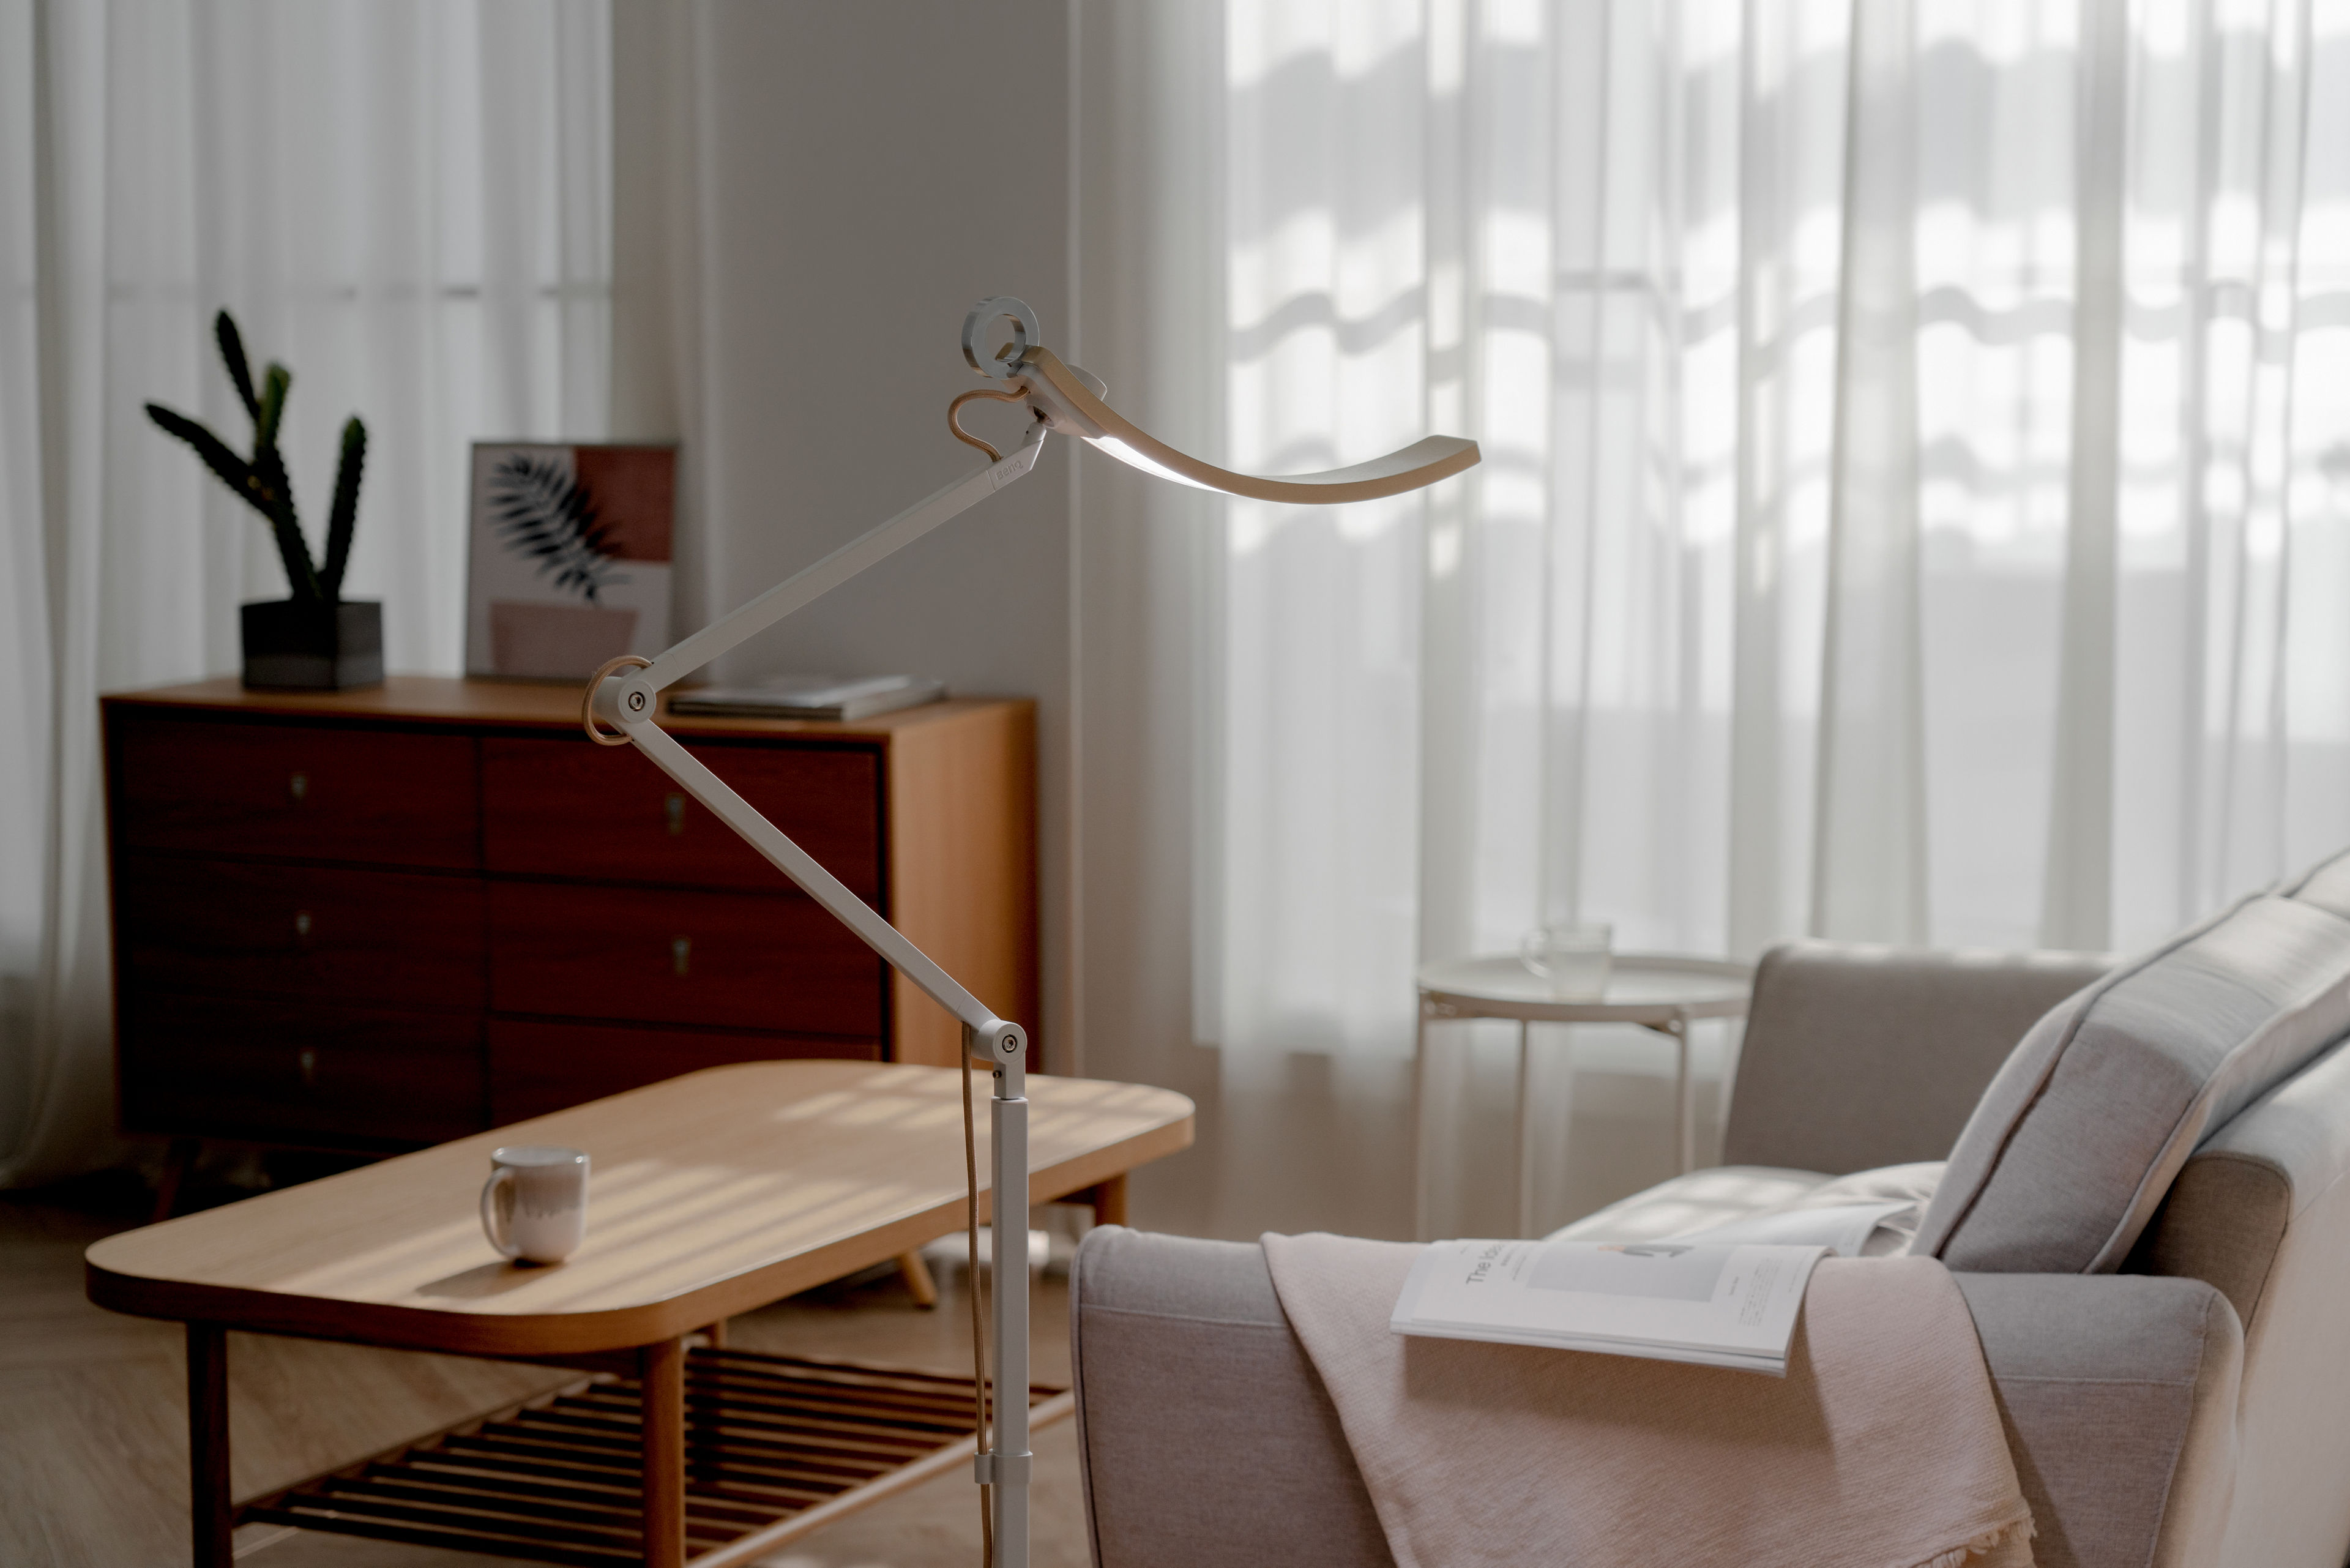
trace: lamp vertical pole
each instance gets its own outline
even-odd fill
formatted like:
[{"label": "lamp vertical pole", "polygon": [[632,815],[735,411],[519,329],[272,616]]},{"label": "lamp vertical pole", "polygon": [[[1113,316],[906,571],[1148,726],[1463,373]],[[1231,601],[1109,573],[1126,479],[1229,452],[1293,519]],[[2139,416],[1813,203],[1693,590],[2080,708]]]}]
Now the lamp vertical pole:
[{"label": "lamp vertical pole", "polygon": [[1028,1231],[1028,1102],[1024,1094],[1024,1037],[1001,1041],[994,1054],[991,1116],[991,1256],[995,1399],[993,1450],[986,1469],[993,1484],[994,1562],[1002,1568],[1024,1568],[1029,1562],[1030,1474]]}]

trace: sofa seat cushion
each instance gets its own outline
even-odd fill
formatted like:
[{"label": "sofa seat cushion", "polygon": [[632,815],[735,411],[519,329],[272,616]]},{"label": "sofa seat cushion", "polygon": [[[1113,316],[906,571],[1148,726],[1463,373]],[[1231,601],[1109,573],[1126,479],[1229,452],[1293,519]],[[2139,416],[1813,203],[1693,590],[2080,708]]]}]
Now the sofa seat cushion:
[{"label": "sofa seat cushion", "polygon": [[1913,1246],[1959,1272],[2096,1272],[2115,1271],[2129,1254],[2186,1159],[2204,1137],[2350,1031],[2350,919],[2309,901],[2262,894],[2245,900],[2061,1003],[2029,1032],[1997,1074],[1960,1137]]},{"label": "sofa seat cushion", "polygon": [[1900,1199],[1912,1206],[1880,1221],[1865,1251],[1873,1256],[1902,1251],[1941,1176],[1941,1162],[1922,1162],[1835,1176],[1785,1168],[1738,1166],[1703,1169],[1675,1178],[1614,1203],[1555,1231],[1546,1238],[1615,1243],[1651,1241],[1770,1214]]},{"label": "sofa seat cushion", "polygon": [[1825,1173],[1775,1167],[1730,1166],[1691,1171],[1622,1199],[1551,1233],[1549,1239],[1619,1242],[1649,1241],[1748,1218],[1809,1192],[1831,1179]]}]

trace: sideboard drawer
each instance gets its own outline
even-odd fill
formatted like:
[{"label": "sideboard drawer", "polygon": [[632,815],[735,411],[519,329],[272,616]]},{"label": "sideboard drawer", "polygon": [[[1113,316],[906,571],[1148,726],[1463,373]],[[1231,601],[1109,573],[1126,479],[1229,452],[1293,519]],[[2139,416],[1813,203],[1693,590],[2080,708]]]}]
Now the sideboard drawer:
[{"label": "sideboard drawer", "polygon": [[496,1012],[731,1027],[879,1039],[883,1032],[884,971],[879,960],[819,906],[801,895],[773,896],[500,882],[491,884],[492,1006]]},{"label": "sideboard drawer", "polygon": [[478,1014],[343,1008],[155,992],[138,996],[120,1021],[121,1119],[126,1131],[388,1147],[437,1143],[483,1130],[488,1124]]},{"label": "sideboard drawer", "polygon": [[[483,742],[484,842],[486,865],[494,872],[782,891],[789,882],[736,835],[636,751],[591,746],[582,738],[489,738]],[[878,751],[863,747],[695,745],[691,753],[868,904],[880,889],[880,769]]]},{"label": "sideboard drawer", "polygon": [[488,1026],[488,1065],[492,1125],[502,1126],[709,1067],[744,1062],[816,1057],[879,1060],[879,1042],[610,1024],[555,1023],[493,1018]]},{"label": "sideboard drawer", "polygon": [[135,856],[117,867],[118,921],[129,980],[174,991],[459,1009],[482,1008],[485,992],[484,886],[477,878],[324,867]]},{"label": "sideboard drawer", "polygon": [[469,869],[479,862],[474,742],[467,737],[285,724],[168,720],[125,709],[113,716],[114,831],[123,847],[224,855],[256,855]]}]

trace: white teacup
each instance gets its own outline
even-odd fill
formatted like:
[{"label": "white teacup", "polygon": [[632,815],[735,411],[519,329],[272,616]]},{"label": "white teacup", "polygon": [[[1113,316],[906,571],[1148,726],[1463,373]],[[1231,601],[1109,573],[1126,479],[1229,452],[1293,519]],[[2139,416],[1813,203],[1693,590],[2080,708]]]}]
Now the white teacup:
[{"label": "white teacup", "polygon": [[1521,945],[1520,962],[1532,973],[1547,981],[1553,996],[1560,1000],[1598,1001],[1604,997],[1612,968],[1612,925],[1601,921],[1542,927],[1528,933]]},{"label": "white teacup", "polygon": [[482,1227],[492,1245],[506,1258],[534,1263],[558,1263],[578,1248],[584,1238],[590,1158],[579,1149],[548,1146],[520,1146],[497,1148],[493,1153],[493,1172],[480,1193]]}]

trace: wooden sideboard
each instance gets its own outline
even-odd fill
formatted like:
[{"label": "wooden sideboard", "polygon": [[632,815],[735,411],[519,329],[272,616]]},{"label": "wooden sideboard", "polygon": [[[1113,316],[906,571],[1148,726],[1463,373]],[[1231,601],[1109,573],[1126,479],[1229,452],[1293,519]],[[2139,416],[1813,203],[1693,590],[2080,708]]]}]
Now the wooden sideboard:
[{"label": "wooden sideboard", "polygon": [[[593,747],[580,732],[576,688],[395,676],[378,688],[334,693],[253,692],[226,679],[103,698],[114,936],[119,1116],[125,1132],[369,1151],[434,1143],[712,1064],[783,1057],[858,1057],[951,1065],[960,1028],[633,750]],[[847,724],[698,718],[663,721],[705,762],[1003,1016],[1035,1025],[1037,1015],[1033,704],[959,699]]]}]

